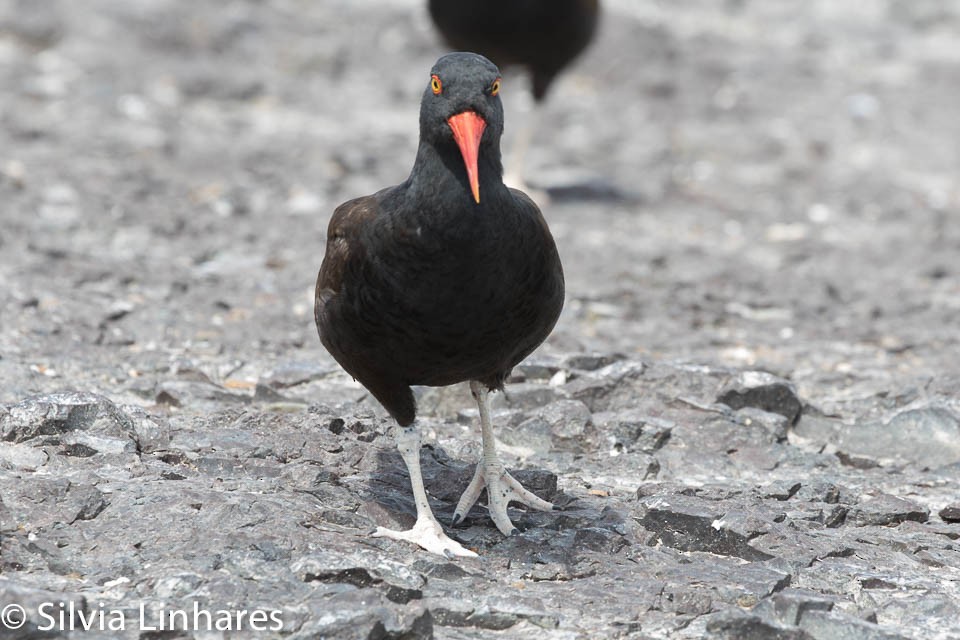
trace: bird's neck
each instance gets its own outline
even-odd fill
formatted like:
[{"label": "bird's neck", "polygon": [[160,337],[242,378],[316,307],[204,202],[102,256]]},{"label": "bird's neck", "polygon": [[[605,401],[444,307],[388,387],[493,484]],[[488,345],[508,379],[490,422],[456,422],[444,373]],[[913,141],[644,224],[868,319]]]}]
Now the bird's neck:
[{"label": "bird's neck", "polygon": [[[451,141],[449,145],[437,145],[421,139],[413,169],[407,182],[410,196],[427,200],[438,200],[460,192],[472,200],[471,191],[464,161],[456,145]],[[481,203],[498,199],[508,192],[502,180],[503,171],[499,144],[481,146],[478,156],[478,173]]]}]

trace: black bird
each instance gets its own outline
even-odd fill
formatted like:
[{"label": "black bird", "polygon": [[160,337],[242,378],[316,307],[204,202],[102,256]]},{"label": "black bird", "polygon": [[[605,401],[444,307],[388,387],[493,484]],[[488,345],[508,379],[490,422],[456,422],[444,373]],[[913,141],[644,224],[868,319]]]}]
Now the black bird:
[{"label": "black bird", "polygon": [[[571,63],[589,44],[596,30],[599,13],[599,0],[429,0],[428,8],[433,22],[449,46],[457,50],[475,51],[487,57],[500,67],[515,66],[525,67],[530,72],[534,102],[539,108],[557,74]],[[540,109],[538,108],[514,137],[510,162],[509,183],[524,187],[524,157],[535,132]]]},{"label": "black bird", "polygon": [[487,57],[501,67],[514,65],[526,67],[532,76],[532,87],[535,100],[541,102],[557,74],[574,60],[588,45],[594,34],[598,20],[599,8],[598,0],[429,0],[429,11],[433,21],[448,44],[454,49],[475,51]]},{"label": "black bird", "polygon": [[563,273],[555,243],[537,206],[527,195],[503,185],[499,143],[503,128],[500,70],[488,59],[473,53],[453,53],[440,58],[434,66],[421,101],[419,146],[411,175],[401,184],[339,205],[329,224],[326,251],[317,280],[315,317],[322,343],[347,372],[360,381],[398,422],[397,445],[410,474],[417,512],[415,527],[403,532],[378,528],[375,535],[413,542],[436,554],[470,556],[476,554],[447,537],[431,511],[423,485],[419,461],[420,437],[411,385],[442,386],[467,381],[479,405],[483,453],[474,476],[455,509],[453,524],[462,520],[486,486],[490,516],[500,531],[509,536],[515,529],[507,514],[507,502],[516,501],[544,511],[554,507],[523,488],[497,459],[487,393],[501,388],[511,369],[543,342],[557,321],[564,299]]}]

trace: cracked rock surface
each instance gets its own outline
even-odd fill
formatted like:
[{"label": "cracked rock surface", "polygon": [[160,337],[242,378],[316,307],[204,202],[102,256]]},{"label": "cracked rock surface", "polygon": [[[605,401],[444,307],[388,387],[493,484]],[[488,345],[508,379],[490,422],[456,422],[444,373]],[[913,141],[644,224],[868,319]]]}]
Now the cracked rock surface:
[{"label": "cracked rock surface", "polygon": [[[845,638],[960,638],[960,298],[957,81],[960,76],[960,2],[877,0],[843,3],[606,0],[600,36],[586,55],[555,84],[527,159],[529,181],[552,196],[543,208],[563,256],[569,295],[557,330],[492,400],[503,461],[525,486],[564,509],[553,513],[511,511],[521,533],[505,540],[480,503],[451,534],[480,556],[455,562],[368,533],[377,526],[407,528],[415,519],[409,481],[382,410],[321,348],[312,322],[312,290],[334,206],[406,178],[416,147],[417,111],[428,68],[442,52],[421,1],[252,1],[0,0],[0,608],[22,605],[26,624],[0,638],[224,638],[223,629],[156,630],[170,611],[223,611],[232,630],[258,612],[268,623],[259,637],[348,639]],[[435,514],[447,524],[480,451],[476,409],[465,386],[417,390],[424,432],[423,471]],[[506,73],[506,151],[531,112],[525,78]],[[124,629],[79,631],[98,612]],[[73,632],[45,628],[45,602]]]}]

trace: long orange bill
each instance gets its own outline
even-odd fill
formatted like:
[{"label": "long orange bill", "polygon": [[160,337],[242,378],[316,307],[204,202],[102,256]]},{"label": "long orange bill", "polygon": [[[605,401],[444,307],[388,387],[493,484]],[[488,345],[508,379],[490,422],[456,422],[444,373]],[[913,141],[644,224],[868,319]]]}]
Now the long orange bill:
[{"label": "long orange bill", "polygon": [[450,117],[447,121],[452,131],[455,140],[461,152],[465,165],[473,196],[476,202],[480,202],[478,170],[478,155],[481,138],[487,123],[480,115],[473,111],[466,111]]}]

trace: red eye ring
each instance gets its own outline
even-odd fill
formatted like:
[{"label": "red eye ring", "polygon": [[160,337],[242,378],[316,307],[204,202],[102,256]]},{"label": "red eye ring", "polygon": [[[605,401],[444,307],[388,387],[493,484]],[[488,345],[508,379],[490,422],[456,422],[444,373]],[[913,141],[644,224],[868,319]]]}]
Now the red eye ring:
[{"label": "red eye ring", "polygon": [[499,93],[501,86],[501,78],[497,78],[492,84],[489,91],[491,96],[495,96]]},{"label": "red eye ring", "polygon": [[435,95],[439,95],[442,91],[442,84],[440,78],[435,74],[431,76],[431,87],[432,91]]}]

